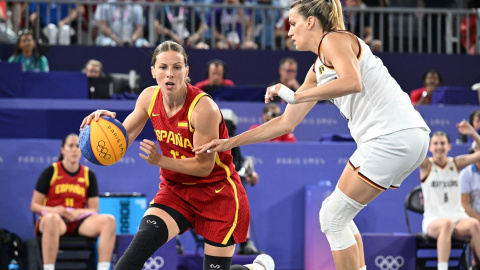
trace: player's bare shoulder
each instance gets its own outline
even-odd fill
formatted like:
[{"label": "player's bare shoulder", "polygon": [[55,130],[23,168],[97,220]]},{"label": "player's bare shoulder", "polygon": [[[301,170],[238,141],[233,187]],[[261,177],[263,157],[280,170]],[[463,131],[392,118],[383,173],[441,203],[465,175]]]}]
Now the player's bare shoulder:
[{"label": "player's bare shoulder", "polygon": [[210,96],[204,95],[206,96],[201,97],[193,110],[192,115],[192,121],[196,122],[196,118],[201,119],[209,119],[209,121],[215,121],[217,120],[221,121],[221,117],[220,110],[218,106]]},{"label": "player's bare shoulder", "polygon": [[219,112],[219,108],[218,106],[210,96],[206,95],[202,97],[201,97],[198,102],[194,110],[201,111],[202,113],[206,113]]}]

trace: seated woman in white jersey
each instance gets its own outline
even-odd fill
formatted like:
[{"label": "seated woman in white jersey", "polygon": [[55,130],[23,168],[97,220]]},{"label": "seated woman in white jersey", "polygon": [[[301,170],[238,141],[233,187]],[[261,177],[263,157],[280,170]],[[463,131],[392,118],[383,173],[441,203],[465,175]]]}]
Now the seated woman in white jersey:
[{"label": "seated woman in white jersey", "polygon": [[227,140],[214,140],[193,150],[199,153],[216,151],[221,152],[238,146],[265,141],[292,132],[319,100],[329,100],[337,106],[347,122],[352,136],[358,145],[338,181],[336,189],[323,203],[320,212],[321,229],[325,234],[329,242],[336,268],[340,270],[366,270],[362,240],[353,219],[361,209],[388,188],[398,188],[404,179],[420,165],[427,153],[430,130],[420,115],[413,107],[408,96],[388,72],[381,60],[373,55],[369,47],[360,39],[345,29],[341,4],[339,0],[297,0],[290,5],[289,18],[290,28],[288,34],[295,43],[297,50],[314,52],[316,55],[301,87],[294,92],[284,85],[278,84],[267,88],[265,103],[269,102],[277,95],[289,103],[282,115],[258,127]]},{"label": "seated woman in white jersey", "polygon": [[[447,270],[449,257],[451,249],[451,237],[461,240],[470,240],[476,258],[480,258],[480,223],[475,219],[468,216],[462,205],[460,184],[458,179],[459,171],[470,164],[480,161],[480,152],[453,157],[449,157],[448,154],[451,149],[450,139],[446,133],[442,131],[436,131],[432,136],[429,149],[433,157],[426,157],[420,166],[420,178],[424,201],[424,214],[422,226],[422,231],[432,238],[437,238],[438,270]],[[462,134],[469,135],[478,143],[480,143],[480,137],[472,126],[464,120],[456,126]],[[474,260],[473,265],[480,264],[480,262]]]}]

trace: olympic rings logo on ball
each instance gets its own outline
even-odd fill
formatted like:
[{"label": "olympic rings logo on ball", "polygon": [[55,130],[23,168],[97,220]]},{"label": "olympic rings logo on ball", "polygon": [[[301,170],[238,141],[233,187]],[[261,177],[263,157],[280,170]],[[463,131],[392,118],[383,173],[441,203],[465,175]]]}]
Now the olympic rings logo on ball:
[{"label": "olympic rings logo on ball", "polygon": [[105,147],[105,141],[101,140],[102,141],[99,141],[97,146],[96,149],[99,153],[99,155],[98,156],[102,158],[107,160],[111,158],[111,156],[112,155],[108,154],[108,148]]},{"label": "olympic rings logo on ball", "polygon": [[380,255],[375,258],[375,265],[381,269],[384,270],[396,270],[400,269],[400,267],[404,265],[405,259],[401,256],[394,257],[392,256],[388,256],[384,257]]},{"label": "olympic rings logo on ball", "polygon": [[148,270],[155,270],[159,269],[163,267],[165,263],[163,258],[160,256],[155,256],[154,258],[150,257],[144,265],[143,269]]}]

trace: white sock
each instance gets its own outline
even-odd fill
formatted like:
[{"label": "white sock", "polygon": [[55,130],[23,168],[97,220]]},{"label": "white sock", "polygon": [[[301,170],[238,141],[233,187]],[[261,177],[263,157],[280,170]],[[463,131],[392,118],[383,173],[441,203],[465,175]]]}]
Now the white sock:
[{"label": "white sock", "polygon": [[97,266],[97,270],[110,270],[110,262],[98,262]]},{"label": "white sock", "polygon": [[438,262],[437,269],[440,270],[448,270],[448,262]]},{"label": "white sock", "polygon": [[55,264],[44,264],[43,266],[43,270],[55,270]]},{"label": "white sock", "polygon": [[358,270],[367,270],[366,264],[365,266],[362,267]]}]

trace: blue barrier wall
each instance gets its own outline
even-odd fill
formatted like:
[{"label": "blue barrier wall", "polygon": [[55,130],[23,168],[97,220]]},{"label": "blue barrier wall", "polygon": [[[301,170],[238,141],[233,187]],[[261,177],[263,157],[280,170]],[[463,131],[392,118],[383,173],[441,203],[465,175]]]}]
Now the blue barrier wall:
[{"label": "blue barrier wall", "polygon": [[[76,100],[54,99],[0,99],[0,138],[45,138],[58,139],[69,133],[77,133],[81,122],[85,116],[97,109],[107,109],[117,112],[117,118],[122,122],[135,106],[135,101],[121,100]],[[329,104],[320,104],[314,107],[294,131],[295,136],[301,141],[318,141],[322,137],[328,137],[332,134],[349,134],[347,123],[339,112],[336,106]],[[472,111],[479,108],[478,106],[419,106],[417,109],[433,131],[442,130],[448,134],[454,142],[458,136],[458,132],[455,125],[463,119],[467,119]],[[246,131],[252,125],[262,123],[261,115],[264,104],[260,102],[227,102],[217,101],[219,108],[230,108],[237,114],[238,118],[237,134]],[[155,139],[150,120],[137,139]],[[283,109],[286,105],[281,105]]]},{"label": "blue barrier wall", "polygon": [[[189,76],[194,83],[205,79],[206,63],[210,60],[216,58],[224,60],[227,65],[227,78],[232,79],[237,85],[265,85],[277,79],[279,62],[281,58],[287,56],[294,57],[299,63],[298,81],[302,81],[315,60],[315,54],[308,52],[232,50],[205,50],[187,49],[187,54],[189,58],[190,71]],[[428,69],[436,68],[442,75],[444,85],[469,87],[475,83],[480,82],[480,75],[475,68],[480,60],[480,56],[458,55],[379,53],[378,55],[403,89],[408,92],[423,85],[422,76]],[[50,70],[75,71],[80,71],[88,60],[93,58],[102,61],[106,73],[118,72],[127,73],[132,69],[142,76],[142,85],[151,85],[155,83],[150,72],[150,66],[151,58],[154,48],[131,48],[84,46],[51,46],[46,55],[50,65]],[[13,52],[13,45],[7,44],[0,44],[0,58],[4,63]]]},{"label": "blue barrier wall", "polygon": [[88,99],[88,84],[86,75],[80,72],[58,71],[52,71],[48,73],[22,72],[20,64],[4,63],[0,63],[0,82],[3,82],[0,86],[0,98],[28,97],[31,98],[54,98],[77,99]]},{"label": "blue barrier wall", "polygon": [[[254,156],[256,170],[260,176],[260,181],[256,187],[246,186],[251,208],[253,225],[251,234],[256,237],[256,244],[275,258],[279,269],[303,269],[304,262],[305,202],[305,185],[316,185],[323,180],[329,180],[334,186],[348,159],[355,149],[355,143],[334,143],[300,142],[295,144],[264,143],[242,147],[243,154]],[[0,227],[14,231],[24,238],[33,236],[33,222],[30,210],[30,200],[38,177],[44,168],[56,160],[60,147],[60,140],[36,139],[0,139]],[[138,192],[146,194],[147,202],[152,199],[158,188],[158,168],[149,165],[137,155],[140,151],[138,142],[134,142],[120,162],[114,165],[105,167],[89,164],[84,158],[81,162],[91,167],[98,177],[100,192]],[[355,220],[361,232],[377,233],[407,232],[403,207],[404,198],[413,187],[419,184],[417,170],[404,181],[399,190],[388,190],[362,210]],[[189,233],[180,237],[186,251],[194,251],[195,246]],[[467,146],[453,146],[452,155],[467,153]],[[414,227],[420,231],[420,216],[414,219]],[[320,209],[311,209],[316,212]]]}]

